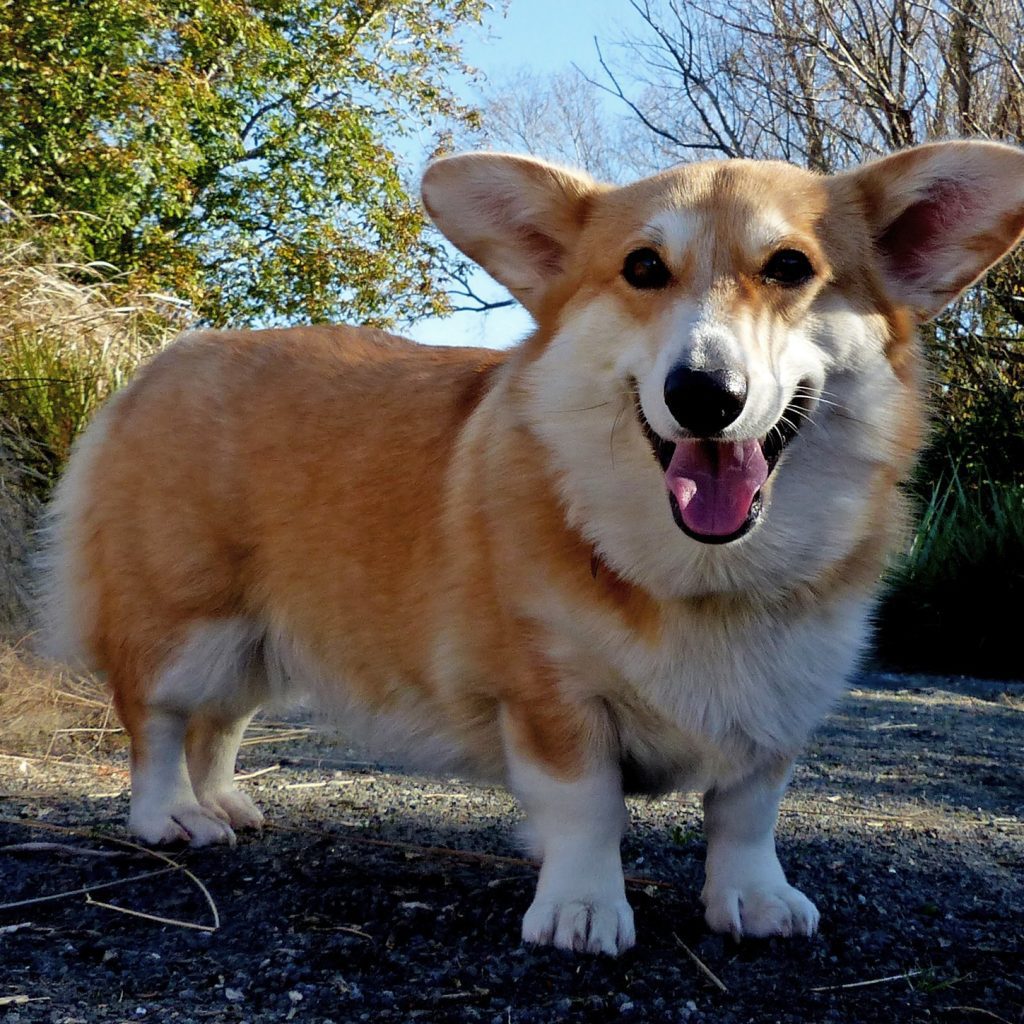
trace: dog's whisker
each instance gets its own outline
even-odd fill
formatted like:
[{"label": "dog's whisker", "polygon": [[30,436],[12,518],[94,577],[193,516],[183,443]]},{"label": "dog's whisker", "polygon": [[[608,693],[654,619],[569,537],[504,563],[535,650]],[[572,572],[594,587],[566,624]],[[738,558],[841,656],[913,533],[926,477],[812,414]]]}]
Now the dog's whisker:
[{"label": "dog's whisker", "polygon": [[[810,414],[802,409],[792,408],[787,411],[801,418],[802,422],[809,424],[816,425],[817,420]],[[780,418],[780,422],[784,422],[791,427],[795,427],[795,424],[784,415]]]},{"label": "dog's whisker", "polygon": [[595,410],[609,406],[613,404],[612,399],[604,402],[583,407],[567,408],[562,408],[552,411],[561,414],[571,414]]},{"label": "dog's whisker", "polygon": [[[817,403],[826,406],[837,408],[841,408],[843,407],[840,403],[832,401],[828,399],[817,397],[816,399]],[[796,393],[794,397],[801,398],[812,398],[813,396]]]},{"label": "dog's whisker", "polygon": [[825,403],[832,403],[832,399],[838,398],[839,396],[829,392],[818,392],[799,385],[794,389],[794,397],[810,398]]},{"label": "dog's whisker", "polygon": [[[838,412],[846,411],[846,407],[841,405],[838,401],[829,401],[820,397],[817,402],[818,406],[823,406],[827,409],[834,409]],[[802,409],[793,410],[800,413],[806,417],[807,411]],[[800,394],[793,396],[797,398],[808,397]]]},{"label": "dog's whisker", "polygon": [[827,389],[818,389],[804,384],[798,383],[793,390],[806,394],[816,396],[821,395],[836,398],[838,394]]},{"label": "dog's whisker", "polygon": [[[795,432],[799,429],[797,424],[795,424],[785,416],[782,416],[779,422],[786,425],[791,430]],[[777,425],[775,429],[778,429],[778,425]]]},{"label": "dog's whisker", "polygon": [[614,450],[615,438],[615,432],[628,406],[627,402],[623,401],[614,419],[611,430],[609,440],[609,449],[612,468],[615,469],[615,454]]},{"label": "dog's whisker", "polygon": [[807,410],[795,405],[786,408],[786,412],[790,412],[803,417],[806,419],[811,419],[811,413]]},{"label": "dog's whisker", "polygon": [[803,384],[797,384],[794,390],[811,395],[822,395],[834,398],[840,397],[837,393],[825,388],[819,389]]}]

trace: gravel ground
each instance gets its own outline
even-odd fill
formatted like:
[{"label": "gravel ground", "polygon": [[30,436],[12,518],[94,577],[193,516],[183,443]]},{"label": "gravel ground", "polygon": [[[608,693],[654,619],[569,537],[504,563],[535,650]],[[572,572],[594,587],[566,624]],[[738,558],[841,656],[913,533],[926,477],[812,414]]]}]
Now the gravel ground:
[{"label": "gravel ground", "polygon": [[[866,676],[824,727],[800,763],[779,826],[780,855],[793,881],[817,902],[824,919],[816,939],[733,942],[707,933],[698,901],[703,855],[698,799],[687,795],[631,803],[633,823],[623,847],[640,944],[620,960],[521,948],[519,920],[530,900],[536,869],[519,857],[514,804],[504,792],[454,779],[413,776],[363,762],[342,745],[265,723],[241,753],[240,772],[258,774],[245,783],[269,816],[263,835],[243,836],[235,850],[170,851],[206,887],[220,920],[212,933],[181,924],[211,925],[214,913],[199,885],[180,868],[131,883],[123,879],[169,867],[150,854],[117,845],[128,810],[124,752],[97,764],[0,756],[0,900],[8,904],[118,879],[118,884],[94,892],[0,910],[0,1018],[6,1024],[34,1021],[74,1024],[121,1021],[485,1022],[497,1024],[562,1021],[730,1022],[1024,1022],[1024,688],[961,681]],[[88,899],[173,920],[167,924],[88,903]],[[32,842],[76,847],[78,854],[55,848],[9,849]]]}]

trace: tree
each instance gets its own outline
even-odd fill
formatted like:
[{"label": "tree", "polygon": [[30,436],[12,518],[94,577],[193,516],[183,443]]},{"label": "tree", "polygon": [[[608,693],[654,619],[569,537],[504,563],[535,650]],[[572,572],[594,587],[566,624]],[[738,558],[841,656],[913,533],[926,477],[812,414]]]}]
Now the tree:
[{"label": "tree", "polygon": [[454,97],[452,79],[465,71],[454,34],[460,23],[481,18],[485,0],[0,0],[0,101],[7,113],[0,121],[0,198],[23,213],[46,214],[85,259],[102,261],[191,301],[202,320],[217,325],[353,318],[379,324],[445,310],[448,301],[438,288],[444,264],[439,245],[423,235],[424,218],[407,185],[400,146],[416,132],[430,131],[439,147],[453,124],[474,122],[475,114]]},{"label": "tree", "polygon": [[979,135],[1012,141],[1020,138],[1024,122],[1024,70],[1019,51],[1021,0],[771,0],[752,6],[738,0],[705,0],[701,3],[629,0],[644,30],[624,42],[632,70],[628,80],[646,88],[638,100],[627,96],[616,73],[604,62],[612,88],[661,142],[668,157],[702,153],[729,157],[784,158],[826,171],[929,139],[960,135]]},{"label": "tree", "polygon": [[634,160],[634,148],[625,133],[632,130],[632,124],[612,115],[603,102],[603,97],[576,68],[548,74],[521,70],[503,79],[492,81],[482,94],[480,103],[481,123],[468,137],[472,144],[484,144],[492,148],[530,154],[585,171],[601,181],[619,182],[651,172],[654,168],[647,162]]},{"label": "tree", "polygon": [[[624,74],[602,53],[606,90],[621,99],[658,147],[665,165],[682,159],[725,157],[782,158],[829,173],[891,150],[937,138],[970,135],[1017,143],[1024,137],[1024,64],[1020,50],[1021,0],[769,0],[752,6],[744,0],[630,0],[641,30],[622,42]],[[929,339],[938,371],[935,393],[939,442],[929,457],[925,475],[935,479],[953,460],[965,477],[1024,481],[1024,259],[1019,253],[1002,264],[929,330]]]}]

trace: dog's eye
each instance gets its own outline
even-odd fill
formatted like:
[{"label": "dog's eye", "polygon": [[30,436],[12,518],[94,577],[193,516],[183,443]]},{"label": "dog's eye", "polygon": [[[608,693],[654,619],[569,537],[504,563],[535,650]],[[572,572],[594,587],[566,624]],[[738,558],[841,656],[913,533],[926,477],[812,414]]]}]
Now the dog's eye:
[{"label": "dog's eye", "polygon": [[805,283],[814,277],[814,270],[808,257],[797,249],[782,249],[773,254],[762,268],[761,275],[765,281],[790,287],[800,285]]},{"label": "dog's eye", "polygon": [[656,251],[650,248],[641,248],[629,253],[624,260],[622,275],[628,284],[637,289],[660,289],[666,287],[671,278],[670,272]]}]

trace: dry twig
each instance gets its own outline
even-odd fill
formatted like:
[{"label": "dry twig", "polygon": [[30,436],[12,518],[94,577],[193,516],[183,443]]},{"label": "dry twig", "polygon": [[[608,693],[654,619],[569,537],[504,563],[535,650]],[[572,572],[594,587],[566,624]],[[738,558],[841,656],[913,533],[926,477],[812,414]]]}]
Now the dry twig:
[{"label": "dry twig", "polygon": [[854,989],[864,987],[900,980],[909,979],[925,972],[921,969],[916,969],[905,973],[857,982],[830,986],[826,986],[811,988],[810,991],[817,993],[831,991]]},{"label": "dry twig", "polygon": [[280,770],[281,764],[275,764],[249,773],[235,774],[235,781],[248,781],[276,771]]},{"label": "dry twig", "polygon": [[242,740],[240,746],[245,747],[274,742],[282,742],[305,738],[312,734],[313,730],[309,728],[295,728],[276,732],[271,732],[261,735],[250,736]]},{"label": "dry twig", "polygon": [[95,900],[86,892],[86,904],[114,911],[131,916],[137,917],[154,922],[164,924],[208,932],[216,931],[216,927],[152,914]]},{"label": "dry twig", "polygon": [[[205,884],[193,873],[168,855],[133,842],[115,837],[97,834],[93,831],[41,822],[36,822],[0,817],[0,824],[7,824],[79,836],[111,843],[140,852],[168,864],[166,871],[178,871],[185,876],[200,890],[210,909],[213,920],[213,930],[220,928],[220,920],[218,908]],[[25,904],[8,904],[0,908],[4,909]],[[98,886],[85,888],[83,892],[94,891]],[[39,898],[38,903],[49,898]],[[116,883],[103,883],[109,885]]]},{"label": "dry twig", "polygon": [[[373,839],[334,832],[330,834],[340,843],[369,846],[399,850],[426,856],[441,856],[487,863],[494,863],[528,867],[535,869],[540,866],[537,860],[464,850],[448,847],[423,845],[404,841]],[[625,880],[627,884],[643,887],[654,887],[672,890],[676,888],[672,883],[633,876],[626,876]],[[296,826],[287,826],[275,823],[268,823],[263,827],[273,830],[321,836],[324,832]]]},{"label": "dry twig", "polygon": [[703,974],[718,988],[724,993],[728,993],[728,988],[718,977],[678,936],[677,934],[673,933],[673,937],[677,943],[684,951]]},{"label": "dry twig", "polygon": [[172,867],[166,867],[152,871],[141,873],[124,878],[96,884],[72,890],[67,890],[43,896],[0,904],[0,911],[13,909],[50,902],[78,895],[87,895],[95,891],[121,885],[126,885],[133,882],[145,880],[169,873],[177,869]]},{"label": "dry twig", "polygon": [[983,1008],[968,1006],[958,1005],[940,1008],[940,1012],[946,1013],[957,1012],[965,1012],[982,1015],[1005,1024],[1012,1024],[1007,1019],[993,1012]]},{"label": "dry twig", "polygon": [[13,853],[25,853],[58,852],[82,857],[103,858],[122,858],[136,856],[126,851],[105,851],[73,846],[69,844],[38,842],[19,843],[0,847],[0,852]]}]

